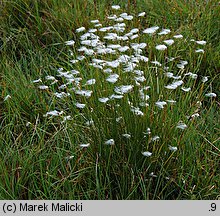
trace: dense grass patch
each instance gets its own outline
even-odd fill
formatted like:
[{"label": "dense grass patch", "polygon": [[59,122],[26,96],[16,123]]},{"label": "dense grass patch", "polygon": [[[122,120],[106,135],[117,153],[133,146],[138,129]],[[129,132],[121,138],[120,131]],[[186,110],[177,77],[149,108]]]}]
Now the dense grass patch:
[{"label": "dense grass patch", "polygon": [[[129,1],[122,3],[118,1],[39,1],[17,0],[3,2],[0,7],[2,16],[0,20],[0,53],[1,59],[0,88],[1,94],[0,105],[0,195],[0,199],[217,199],[219,195],[220,130],[219,113],[219,24],[219,1]],[[160,27],[150,34],[143,31],[153,26]],[[115,39],[105,39],[109,32],[118,34]],[[91,35],[85,37],[85,33],[94,28],[99,30]],[[137,28],[127,39],[119,38]],[[114,10],[111,4],[121,4],[120,10]],[[170,33],[158,35],[164,29],[170,29]],[[75,44],[68,46],[64,42],[74,40]],[[116,25],[105,32],[99,29]],[[169,38],[175,41],[170,45],[165,43]],[[88,41],[93,39],[95,46],[88,45]],[[163,50],[156,45],[166,45]],[[109,44],[120,45],[117,49]],[[145,10],[145,15],[137,16]],[[182,38],[172,37],[181,34]],[[120,16],[124,11],[129,14]],[[137,38],[130,39],[137,33]],[[98,19],[97,23],[89,22]],[[95,27],[99,22],[103,25]],[[112,18],[114,13],[118,18]]]}]

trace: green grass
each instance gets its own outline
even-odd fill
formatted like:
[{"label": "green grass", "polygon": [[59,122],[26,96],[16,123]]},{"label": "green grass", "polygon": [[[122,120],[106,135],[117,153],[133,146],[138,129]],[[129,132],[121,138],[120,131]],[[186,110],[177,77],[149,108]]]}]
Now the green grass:
[{"label": "green grass", "polygon": [[[220,31],[220,9],[218,0],[208,1],[197,0],[193,1],[178,0],[168,1],[155,0],[149,1],[109,1],[75,0],[39,1],[18,0],[14,1],[3,1],[0,5],[0,56],[0,178],[0,199],[215,199],[219,199],[220,128],[219,99],[220,47],[219,43]],[[131,112],[127,99],[137,108],[140,101],[139,87],[135,85],[132,76],[122,72],[122,66],[113,71],[121,76],[115,85],[103,81],[108,76],[89,65],[90,58],[73,66],[68,62],[75,57],[70,56],[65,41],[73,39],[77,42],[72,50],[75,56],[80,45],[79,36],[83,33],[75,33],[77,28],[83,26],[87,29],[91,28],[90,20],[97,19],[104,25],[110,25],[110,21],[105,17],[114,13],[119,14],[123,12],[134,15],[146,10],[146,17],[127,22],[128,30],[137,27],[142,30],[155,25],[171,29],[172,35],[182,34],[185,40],[180,40],[164,53],[153,48],[169,36],[142,36],[148,48],[145,54],[151,59],[164,63],[164,56],[180,57],[169,65],[175,75],[183,75],[174,67],[180,58],[189,62],[184,72],[198,73],[198,80],[184,78],[184,87],[191,86],[191,92],[184,92],[179,89],[166,91],[163,87],[170,83],[161,67],[153,68],[147,63],[140,63],[138,69],[143,70],[146,81],[143,85],[152,87],[144,92],[150,95],[149,107],[141,108],[145,116],[137,116]],[[92,97],[86,98],[75,95],[71,90],[71,85],[65,90],[72,95],[68,98],[58,99],[53,95],[58,89],[58,84],[65,84],[65,78],[59,78],[59,82],[45,91],[38,89],[38,84],[31,82],[41,77],[45,85],[50,83],[44,79],[48,75],[56,76],[60,66],[66,71],[75,69],[81,72],[82,84],[88,79],[96,78],[96,85],[85,87],[93,91]],[[116,86],[134,84],[133,91],[128,93],[120,100],[115,99],[106,104],[98,103],[98,97],[106,97],[113,93]],[[157,100],[177,99],[176,105],[166,105],[163,110],[153,105]],[[54,109],[66,111],[61,117],[45,118],[44,114]],[[195,45],[190,39],[208,41],[204,47]],[[181,120],[189,126],[184,130],[177,129],[176,124]],[[74,104],[76,101],[87,104],[85,109],[77,109]],[[121,4],[120,12],[111,10],[111,4]],[[112,138],[116,141],[114,146],[104,145],[105,141]],[[186,117],[198,112],[201,116],[190,121]],[[207,92],[216,92],[217,98],[204,97]],[[195,54],[195,48],[205,48],[205,54]],[[63,115],[71,115],[72,119],[62,123]],[[145,151],[153,152],[152,157],[145,157],[141,154]],[[157,134],[160,138],[158,142],[150,142],[151,138]],[[169,151],[168,145],[177,146],[178,150],[174,152]],[[81,143],[90,143],[89,148],[79,148]],[[209,80],[205,83],[200,82],[203,76],[208,76]],[[94,120],[94,125],[88,126],[85,121]],[[143,136],[149,126],[152,134]],[[126,132],[132,135],[130,139],[123,137]],[[12,96],[8,100],[4,100],[7,95]],[[203,101],[200,108],[197,101]],[[117,117],[122,117],[121,121],[116,121]],[[105,58],[115,59],[114,55]]]}]

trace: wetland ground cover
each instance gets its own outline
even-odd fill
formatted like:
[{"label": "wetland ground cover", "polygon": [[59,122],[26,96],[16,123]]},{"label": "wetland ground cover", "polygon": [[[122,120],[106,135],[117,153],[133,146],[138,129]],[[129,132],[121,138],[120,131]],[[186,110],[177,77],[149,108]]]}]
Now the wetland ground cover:
[{"label": "wetland ground cover", "polygon": [[0,168],[0,199],[219,199],[220,130],[219,105],[219,71],[220,67],[219,56],[220,47],[219,42],[219,1],[213,1],[80,1],[19,1],[3,1],[1,8],[1,100],[0,151],[1,155]]}]

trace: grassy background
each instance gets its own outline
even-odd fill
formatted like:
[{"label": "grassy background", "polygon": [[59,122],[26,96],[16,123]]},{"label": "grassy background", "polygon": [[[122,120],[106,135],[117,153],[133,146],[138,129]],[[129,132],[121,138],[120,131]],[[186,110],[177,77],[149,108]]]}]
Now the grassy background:
[{"label": "grassy background", "polygon": [[[122,147],[120,151],[114,148],[106,149],[93,149],[85,151],[75,147],[74,143],[82,139],[82,131],[74,126],[66,127],[55,122],[49,122],[40,116],[48,109],[48,95],[40,93],[32,86],[31,81],[46,74],[50,74],[53,70],[63,66],[66,48],[62,43],[67,40],[76,39],[75,29],[81,26],[88,27],[90,20],[99,18],[102,22],[106,21],[106,16],[112,13],[111,4],[120,4],[125,11],[134,14],[146,11],[146,19],[140,24],[143,28],[152,25],[156,25],[173,30],[187,37],[207,41],[206,52],[198,71],[199,75],[205,75],[210,77],[209,87],[219,96],[220,52],[220,6],[217,0],[208,1],[198,0],[191,1],[181,0],[164,1],[158,0],[147,1],[139,0],[134,1],[82,0],[56,0],[34,1],[22,0],[4,1],[0,2],[0,148],[0,199],[7,199],[217,199],[220,195],[219,191],[220,183],[219,169],[220,155],[220,125],[219,102],[218,98],[211,102],[207,100],[206,105],[201,111],[201,118],[192,129],[185,136],[184,141],[188,146],[177,155],[164,161],[157,158],[143,160],[136,154],[128,151]],[[151,171],[157,173],[158,178],[149,178],[148,175]],[[4,97],[9,94],[13,100],[4,101]],[[65,159],[71,155],[75,157],[71,160]],[[102,140],[100,133],[95,139]],[[26,122],[31,122],[30,127],[26,126]],[[104,154],[100,159],[98,152]],[[169,173],[170,179],[165,179]]]}]

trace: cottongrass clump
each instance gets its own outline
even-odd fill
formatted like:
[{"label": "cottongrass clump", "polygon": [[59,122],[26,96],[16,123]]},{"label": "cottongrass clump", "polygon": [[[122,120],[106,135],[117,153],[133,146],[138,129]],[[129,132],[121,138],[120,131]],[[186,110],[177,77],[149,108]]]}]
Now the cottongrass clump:
[{"label": "cottongrass clump", "polygon": [[115,149],[123,160],[129,157],[142,163],[146,160],[166,161],[185,148],[184,137],[188,130],[195,125],[197,121],[192,121],[195,116],[200,117],[198,110],[201,106],[205,97],[216,97],[215,92],[208,93],[204,91],[208,77],[199,77],[198,72],[205,50],[206,41],[191,39],[169,29],[156,26],[143,27],[138,24],[145,15],[145,11],[136,15],[122,14],[120,6],[115,5],[111,8],[116,13],[107,17],[107,23],[102,23],[98,20],[90,20],[91,28],[80,27],[76,29],[76,40],[65,41],[65,44],[68,48],[70,53],[66,67],[57,69],[55,76],[38,77],[33,83],[39,91],[43,91],[49,95],[48,107],[53,107],[53,110],[46,110],[43,116],[50,121],[54,120],[62,124],[66,124],[67,128],[73,128],[72,133],[76,134],[75,143],[79,148],[98,150],[100,155],[105,155],[111,147],[111,153]]}]

